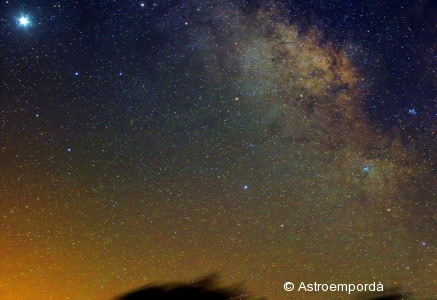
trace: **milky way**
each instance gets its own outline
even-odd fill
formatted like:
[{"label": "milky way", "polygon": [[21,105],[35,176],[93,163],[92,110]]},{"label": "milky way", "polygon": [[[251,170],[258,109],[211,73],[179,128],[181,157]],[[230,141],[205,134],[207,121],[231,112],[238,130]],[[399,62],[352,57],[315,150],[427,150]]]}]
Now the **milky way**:
[{"label": "milky way", "polygon": [[[373,58],[371,50],[352,39],[339,42],[314,25],[302,28],[302,22],[294,22],[285,6],[269,4],[245,9],[226,1],[205,3],[179,3],[153,13],[148,22],[149,36],[140,43],[137,37],[120,37],[120,50],[102,50],[104,61],[98,61],[99,51],[81,47],[82,51],[90,51],[88,59],[72,58],[74,67],[57,66],[53,79],[42,79],[19,70],[26,92],[13,90],[15,79],[7,78],[8,90],[3,96],[8,106],[2,106],[1,226],[5,233],[1,236],[0,293],[6,299],[107,299],[132,288],[156,281],[186,280],[213,272],[220,272],[225,282],[246,281],[253,293],[276,299],[352,299],[351,294],[335,292],[327,293],[284,292],[283,285],[286,281],[332,283],[382,283],[387,287],[399,285],[422,296],[436,296],[437,216],[434,133],[431,126],[414,136],[401,125],[383,127],[369,112],[368,98],[377,80],[360,61]],[[117,30],[105,29],[104,42],[122,36],[126,27],[121,19]],[[406,118],[414,118],[410,106],[405,112]],[[50,74],[50,64],[40,71]],[[138,5],[139,10],[151,6],[147,4]]]}]

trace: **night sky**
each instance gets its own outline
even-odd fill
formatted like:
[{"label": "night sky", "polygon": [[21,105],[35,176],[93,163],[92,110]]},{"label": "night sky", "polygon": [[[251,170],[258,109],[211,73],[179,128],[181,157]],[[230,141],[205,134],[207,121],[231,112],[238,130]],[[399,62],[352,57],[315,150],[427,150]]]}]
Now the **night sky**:
[{"label": "night sky", "polygon": [[245,281],[253,293],[275,299],[352,299],[354,294],[335,292],[284,292],[285,281],[313,283],[383,283],[386,288],[398,285],[420,297],[437,297],[437,4],[434,0],[394,1],[345,1],[331,0],[297,1],[121,1],[31,1],[0,0],[0,80],[0,299],[109,299],[122,292],[149,283],[192,279],[218,271],[226,284]]}]

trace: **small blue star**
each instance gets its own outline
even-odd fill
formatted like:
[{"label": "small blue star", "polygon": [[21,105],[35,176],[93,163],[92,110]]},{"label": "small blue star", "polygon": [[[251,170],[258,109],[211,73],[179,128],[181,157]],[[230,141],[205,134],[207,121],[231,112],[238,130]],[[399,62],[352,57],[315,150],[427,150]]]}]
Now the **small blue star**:
[{"label": "small blue star", "polygon": [[364,172],[371,174],[373,174],[375,170],[374,171],[374,167],[370,164],[365,165],[364,168],[363,166],[361,170]]},{"label": "small blue star", "polygon": [[19,19],[20,25],[24,26],[28,25],[29,21],[27,17],[22,17]]},{"label": "small blue star", "polygon": [[417,113],[416,109],[413,108],[408,110],[409,114],[413,115],[414,117]]},{"label": "small blue star", "polygon": [[248,189],[248,185],[244,185],[243,188],[245,190],[247,190]]}]

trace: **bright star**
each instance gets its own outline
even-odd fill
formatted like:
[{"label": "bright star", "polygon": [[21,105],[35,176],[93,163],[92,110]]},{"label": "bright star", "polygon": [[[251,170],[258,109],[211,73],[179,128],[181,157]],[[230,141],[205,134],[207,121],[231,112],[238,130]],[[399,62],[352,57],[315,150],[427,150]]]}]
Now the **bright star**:
[{"label": "bright star", "polygon": [[20,25],[26,26],[29,22],[28,18],[26,17],[22,17],[19,19]]}]

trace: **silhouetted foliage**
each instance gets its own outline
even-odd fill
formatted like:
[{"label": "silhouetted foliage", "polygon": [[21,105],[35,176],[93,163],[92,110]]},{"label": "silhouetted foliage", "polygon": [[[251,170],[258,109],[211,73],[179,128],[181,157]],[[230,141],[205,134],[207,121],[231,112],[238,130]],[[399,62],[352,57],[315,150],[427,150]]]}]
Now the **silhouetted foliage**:
[{"label": "silhouetted foliage", "polygon": [[122,295],[115,298],[115,300],[144,300],[148,299],[153,300],[170,300],[181,299],[204,300],[221,300],[240,299],[244,300],[267,299],[265,298],[256,298],[250,295],[247,289],[244,288],[242,284],[238,284],[231,286],[220,286],[219,275],[215,274],[210,275],[190,283],[184,283],[176,282],[159,285],[148,285]]},{"label": "silhouetted foliage", "polygon": [[[220,276],[217,274],[212,274],[189,283],[175,282],[161,284],[147,285],[121,295],[114,298],[114,300],[174,300],[178,299],[203,300],[267,300],[267,297],[254,297],[241,283],[229,286],[222,286],[220,283]],[[413,300],[411,293],[403,292],[400,287],[395,287],[384,290],[384,292],[365,292],[359,294],[352,299],[358,300]]]}]

